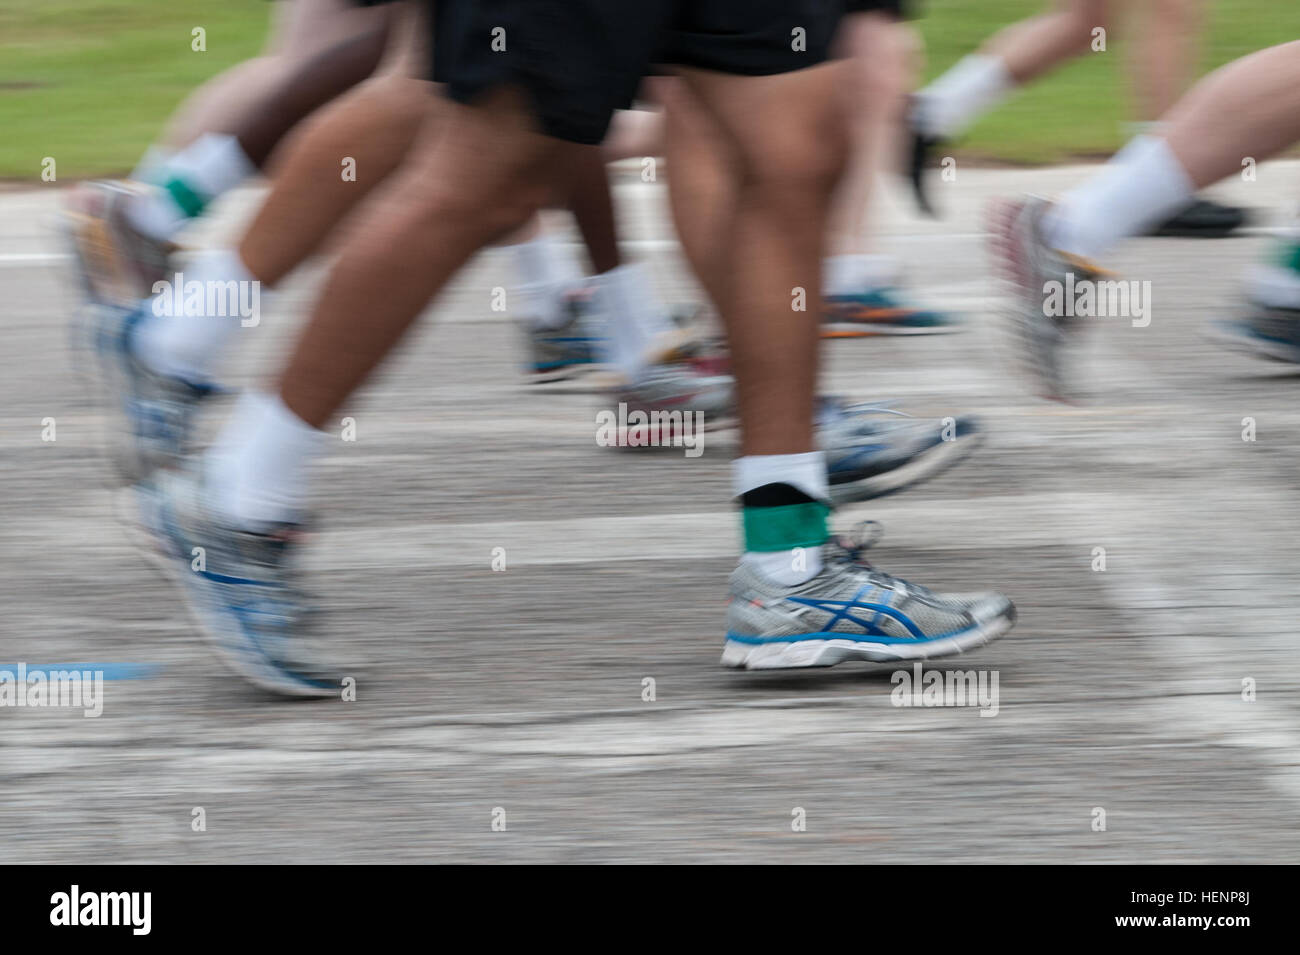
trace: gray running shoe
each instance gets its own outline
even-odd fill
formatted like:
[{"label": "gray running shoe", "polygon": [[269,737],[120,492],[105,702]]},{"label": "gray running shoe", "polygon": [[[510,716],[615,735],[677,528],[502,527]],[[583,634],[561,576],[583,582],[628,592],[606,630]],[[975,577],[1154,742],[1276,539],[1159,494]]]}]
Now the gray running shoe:
[{"label": "gray running shoe", "polygon": [[732,574],[726,638],[721,662],[725,666],[748,669],[771,669],[832,666],[846,660],[881,662],[931,659],[960,653],[982,646],[1010,630],[1017,615],[1012,601],[999,593],[940,594],[889,575],[866,563],[860,554],[875,541],[833,539],[822,548],[825,563],[821,572],[803,584],[791,587],[771,583],[743,561]]},{"label": "gray running shoe", "polygon": [[258,534],[230,526],[211,511],[201,476],[192,470],[184,472],[161,472],[148,482],[123,490],[130,525],[143,532],[143,541],[170,578],[177,583],[205,639],[235,673],[257,686],[279,695],[328,697],[341,694],[343,672],[323,662],[312,648],[313,605],[298,585],[293,560],[302,532],[300,524],[285,524]]},{"label": "gray running shoe", "polygon": [[1280,308],[1252,302],[1249,311],[1240,318],[1213,322],[1211,327],[1217,339],[1232,348],[1268,359],[1293,364],[1300,364],[1300,309]]},{"label": "gray running shoe", "polygon": [[819,399],[817,440],[826,458],[831,501],[840,504],[876,498],[912,487],[955,465],[979,444],[983,436],[975,417],[965,415],[938,419],[917,418],[891,408],[877,405],[846,403],[832,396]]},{"label": "gray running shoe", "polygon": [[213,384],[193,382],[154,372],[135,355],[134,336],[147,313],[142,305],[130,309],[109,305],[88,305],[83,309],[80,333],[92,360],[81,363],[91,371],[92,386],[109,421],[105,431],[105,447],[119,482],[133,483],[146,477],[157,468],[176,467],[190,450],[195,412],[203,400],[222,391]]},{"label": "gray running shoe", "polygon": [[1046,289],[1051,282],[1063,290],[1101,279],[1107,274],[1093,264],[1053,249],[1042,239],[1042,223],[1052,203],[1041,197],[1029,196],[1020,199],[999,201],[990,208],[990,227],[992,252],[1012,286],[1012,320],[1023,362],[1043,397],[1060,401],[1067,400],[1069,392],[1064,379],[1063,358],[1070,337],[1082,323],[1083,319],[1052,314]]}]

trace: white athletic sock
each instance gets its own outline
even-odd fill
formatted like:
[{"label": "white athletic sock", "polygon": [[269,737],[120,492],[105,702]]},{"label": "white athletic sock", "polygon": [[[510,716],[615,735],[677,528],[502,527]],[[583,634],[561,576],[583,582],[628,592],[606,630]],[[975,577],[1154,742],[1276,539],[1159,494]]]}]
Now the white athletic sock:
[{"label": "white athletic sock", "polygon": [[1131,141],[1098,172],[1079,186],[1065,193],[1048,213],[1044,226],[1044,239],[1058,250],[1087,259],[1096,259],[1122,239],[1139,234],[1181,209],[1193,200],[1195,186],[1163,138],[1139,137]]},{"label": "white athletic sock", "polygon": [[176,153],[168,147],[153,145],[148,148],[131,174],[130,179],[136,182],[155,182],[159,171]]},{"label": "white athletic sock", "polygon": [[563,306],[563,297],[567,289],[581,281],[581,273],[574,262],[551,236],[544,232],[535,238],[511,246],[515,266],[519,279],[519,285],[514,293],[518,301],[518,312],[531,327],[541,329],[556,328],[564,324],[569,317]]},{"label": "white athletic sock", "polygon": [[985,113],[1002,101],[1016,86],[1003,61],[998,57],[981,54],[973,54],[965,57],[942,75],[918,92],[916,99],[917,110],[916,117],[922,131],[934,137],[950,139],[960,135]]},{"label": "white athletic sock", "polygon": [[[200,253],[185,271],[168,276],[166,280],[173,288],[143,302],[150,314],[138,331],[135,342],[138,357],[155,372],[198,382],[207,381],[226,350],[231,337],[247,321],[260,321],[260,287],[233,249]],[[191,299],[186,293],[198,289],[203,291]],[[240,310],[249,305],[252,315],[246,316]],[[215,306],[214,313],[209,315],[210,306]],[[179,280],[180,289],[172,292]]]},{"label": "white athletic sock", "polygon": [[[733,460],[733,490],[736,497],[769,484],[786,484],[819,501],[829,500],[828,482],[824,454],[820,451],[797,454],[744,456]],[[740,559],[772,582],[785,586],[794,586],[809,580],[823,568],[823,557],[820,547],[804,547],[796,554],[794,550],[767,551],[745,551]]]},{"label": "white athletic sock", "polygon": [[823,261],[824,291],[826,295],[845,295],[889,287],[897,283],[901,267],[896,257],[877,253],[851,253],[829,256]]},{"label": "white athletic sock", "polygon": [[734,496],[739,497],[747,492],[769,484],[780,483],[786,484],[817,500],[829,500],[829,488],[824,454],[820,450],[802,453],[774,455],[752,455],[735,458],[732,469]]},{"label": "white athletic sock", "polygon": [[605,344],[608,352],[604,359],[617,368],[626,380],[634,383],[648,365],[650,357],[650,345],[675,331],[671,318],[655,294],[647,269],[644,265],[637,263],[619,266],[597,277],[595,294],[598,312],[606,317]]},{"label": "white athletic sock", "polygon": [[305,508],[308,470],[317,455],[325,448],[326,435],[295,416],[277,395],[251,392],[241,395],[234,412],[211,449],[205,454],[204,465],[214,509],[229,521],[246,530],[263,532],[278,524],[300,520]]},{"label": "white athletic sock", "polygon": [[168,192],[160,188],[154,188],[143,194],[131,198],[126,208],[126,218],[135,229],[153,239],[160,241],[169,241],[191,218],[185,213]]},{"label": "white athletic sock", "polygon": [[190,219],[200,214],[207,205],[257,171],[234,136],[208,133],[204,135],[154,169],[150,178],[159,187],[140,197],[127,208],[127,216],[135,228],[157,240],[168,240]]}]

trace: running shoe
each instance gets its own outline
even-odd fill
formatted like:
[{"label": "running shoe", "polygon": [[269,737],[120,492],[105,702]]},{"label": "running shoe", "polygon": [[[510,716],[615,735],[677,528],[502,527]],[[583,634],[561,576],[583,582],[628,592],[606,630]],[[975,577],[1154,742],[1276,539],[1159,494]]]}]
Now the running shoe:
[{"label": "running shoe", "polygon": [[279,695],[328,697],[341,694],[342,671],[323,661],[313,648],[313,605],[298,583],[294,562],[302,535],[302,526],[292,522],[256,534],[230,525],[212,512],[201,475],[194,470],[160,472],[147,482],[123,490],[125,515],[170,579],[177,584],[205,639],[231,670],[252,684]]},{"label": "running shoe", "polygon": [[[554,296],[560,299],[559,306],[565,319],[562,325],[549,328],[525,325],[529,358],[528,378],[532,383],[545,384],[570,380],[604,372],[603,352],[606,344],[604,332],[610,319],[597,308],[594,282],[588,279],[571,285],[547,289],[524,290],[522,294],[529,296]],[[678,306],[668,312],[674,328],[648,349],[655,362],[668,362],[688,358],[704,348],[699,307]]]},{"label": "running shoe", "polygon": [[1011,317],[1022,360],[1042,397],[1065,402],[1069,393],[1064,376],[1063,361],[1067,343],[1082,323],[1079,319],[1050,314],[1046,289],[1073,287],[1105,277],[1107,273],[1094,264],[1051,248],[1043,239],[1043,220],[1052,203],[1043,198],[1031,196],[1020,199],[999,201],[990,208],[991,252],[1012,287]]},{"label": "running shoe", "polygon": [[176,467],[191,448],[195,414],[202,402],[222,390],[217,386],[153,372],[136,354],[135,335],[149,314],[145,305],[130,307],[94,304],[84,307],[79,331],[89,359],[80,363],[88,370],[92,387],[107,419],[104,435],[104,446],[119,482],[128,484],[141,480],[157,468]]},{"label": "running shoe", "polygon": [[918,115],[921,105],[918,98],[914,97],[905,115],[907,152],[904,159],[905,171],[911,185],[918,209],[926,216],[938,218],[928,194],[927,180],[930,168],[934,165],[934,154],[946,141],[923,132]]},{"label": "running shoe", "polygon": [[1300,309],[1275,307],[1258,303],[1251,303],[1249,312],[1240,318],[1211,323],[1217,340],[1235,349],[1271,360],[1300,365]]},{"label": "running shoe", "polygon": [[682,416],[700,414],[705,431],[735,424],[734,380],[713,358],[669,359],[656,361],[647,366],[634,381],[615,384],[610,391],[611,399],[621,406],[620,422],[630,419],[627,425],[620,424],[617,440],[619,447],[670,447],[683,436],[677,433],[677,428],[690,428],[694,434],[694,416],[688,421]]},{"label": "running shoe", "polygon": [[917,335],[951,333],[959,330],[960,326],[954,319],[944,313],[907,304],[894,288],[878,287],[851,294],[825,295],[822,338],[849,338],[882,335]]},{"label": "running shoe", "polygon": [[1171,237],[1218,238],[1227,236],[1247,222],[1249,216],[1244,209],[1197,197],[1186,207],[1148,231],[1149,235]]},{"label": "running shoe", "polygon": [[919,419],[880,404],[849,404],[834,396],[819,399],[817,439],[826,459],[831,499],[837,504],[873,499],[912,487],[952,467],[978,446],[984,435],[974,417],[965,415],[940,419]]},{"label": "running shoe", "polygon": [[63,213],[64,229],[72,249],[76,270],[87,298],[91,303],[128,306],[152,295],[155,283],[167,278],[169,257],[177,247],[172,243],[155,240],[135,229],[126,214],[127,207],[142,187],[120,182],[89,182],[76,187]]},{"label": "running shoe", "polygon": [[526,293],[537,295],[544,294],[560,296],[565,321],[557,327],[539,327],[531,323],[523,325],[527,339],[528,359],[527,373],[529,381],[539,384],[570,380],[600,369],[599,353],[602,342],[595,330],[600,327],[592,321],[591,290],[585,282],[570,287]]},{"label": "running shoe", "polygon": [[831,666],[849,660],[884,662],[934,659],[976,649],[1010,630],[1016,619],[1016,608],[1010,599],[998,593],[942,594],[889,575],[866,562],[861,554],[874,540],[833,539],[823,546],[824,568],[815,576],[799,586],[775,585],[743,561],[731,575],[725,643],[721,661],[724,666],[754,670]]}]

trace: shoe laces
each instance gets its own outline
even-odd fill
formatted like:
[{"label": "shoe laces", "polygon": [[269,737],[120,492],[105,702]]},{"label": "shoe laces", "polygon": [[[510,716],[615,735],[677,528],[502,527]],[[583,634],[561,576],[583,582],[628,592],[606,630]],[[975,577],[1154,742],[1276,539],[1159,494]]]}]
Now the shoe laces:
[{"label": "shoe laces", "polygon": [[914,596],[933,597],[933,591],[887,573],[865,559],[864,554],[884,537],[884,524],[875,520],[865,520],[857,523],[845,534],[832,536],[831,559],[837,560],[855,570],[864,571],[880,586]]},{"label": "shoe laces", "polygon": [[823,396],[818,399],[816,419],[822,428],[838,428],[858,434],[868,432],[877,433],[904,426],[917,420],[911,415],[892,407],[893,402],[888,401],[872,402],[850,402],[839,396]]}]

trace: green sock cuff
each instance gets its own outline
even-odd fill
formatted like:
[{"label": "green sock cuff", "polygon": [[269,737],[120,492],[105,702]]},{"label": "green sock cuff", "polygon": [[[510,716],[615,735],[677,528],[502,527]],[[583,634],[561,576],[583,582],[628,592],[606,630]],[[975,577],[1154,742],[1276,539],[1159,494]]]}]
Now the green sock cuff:
[{"label": "green sock cuff", "polygon": [[820,500],[775,507],[751,507],[742,509],[745,551],[750,552],[771,552],[788,550],[798,547],[815,547],[823,544],[830,538],[827,528],[830,506]]},{"label": "green sock cuff", "polygon": [[207,205],[206,200],[179,178],[170,178],[163,184],[163,188],[172,198],[187,217],[194,218],[200,215]]}]

